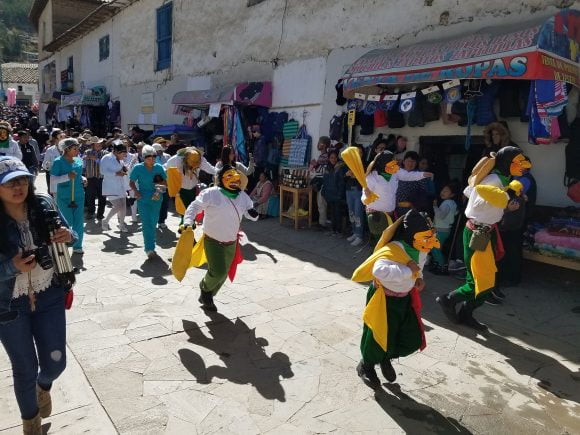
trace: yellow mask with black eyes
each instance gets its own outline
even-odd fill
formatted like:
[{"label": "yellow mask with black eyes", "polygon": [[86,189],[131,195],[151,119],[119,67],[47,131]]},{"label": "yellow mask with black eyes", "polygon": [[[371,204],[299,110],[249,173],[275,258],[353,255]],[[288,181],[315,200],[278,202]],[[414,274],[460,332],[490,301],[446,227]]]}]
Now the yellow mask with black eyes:
[{"label": "yellow mask with black eyes", "polygon": [[385,172],[388,174],[395,174],[400,168],[396,160],[393,160],[386,164],[385,168]]},{"label": "yellow mask with black eyes", "polygon": [[512,161],[510,165],[510,175],[515,176],[521,176],[525,170],[531,168],[531,163],[527,160],[523,154],[518,154]]},{"label": "yellow mask with black eyes", "polygon": [[187,155],[186,162],[187,166],[192,169],[196,169],[200,167],[201,163],[201,157],[198,151],[192,151]]},{"label": "yellow mask with black eyes", "polygon": [[435,230],[428,230],[426,231],[418,232],[414,234],[413,247],[419,251],[426,253],[435,248],[440,248],[440,243],[437,238]]},{"label": "yellow mask with black eyes", "polygon": [[225,172],[222,177],[222,183],[225,188],[232,191],[240,190],[241,183],[241,179],[240,175],[236,169],[230,169]]}]

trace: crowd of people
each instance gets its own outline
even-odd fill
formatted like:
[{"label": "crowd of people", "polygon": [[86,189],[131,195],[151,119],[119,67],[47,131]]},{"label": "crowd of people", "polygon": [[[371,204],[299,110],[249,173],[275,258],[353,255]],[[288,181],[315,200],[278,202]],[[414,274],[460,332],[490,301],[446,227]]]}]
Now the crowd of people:
[{"label": "crowd of people", "polygon": [[[236,161],[234,149],[224,145],[219,161],[209,163],[202,151],[173,138],[156,137],[149,144],[137,126],[127,135],[115,128],[106,139],[95,136],[90,130],[74,131],[35,125],[34,116],[23,110],[0,119],[0,219],[4,229],[0,236],[0,338],[12,363],[16,396],[21,412],[25,433],[38,434],[41,420],[51,414],[51,385],[66,366],[65,301],[66,289],[40,249],[48,243],[65,243],[72,247],[73,255],[83,255],[84,228],[87,222],[98,220],[103,232],[111,231],[113,217],[121,234],[131,231],[126,221],[129,214],[134,225],[140,221],[146,257],[156,258],[156,233],[167,228],[166,221],[172,197],[181,219],[180,231],[185,261],[180,261],[177,247],[173,268],[180,264],[182,277],[196,251],[202,249],[209,268],[201,282],[199,302],[206,311],[217,311],[213,298],[238,264],[238,231],[242,216],[255,220],[268,216],[268,201],[277,189],[266,171],[256,171],[252,157],[248,166]],[[529,171],[531,163],[511,141],[504,125],[495,123],[485,130],[486,145],[478,157],[488,158],[476,165],[464,190],[465,180],[436,180],[429,159],[407,149],[405,137],[379,137],[368,149],[355,143],[357,166],[343,159],[345,147],[324,136],[318,140],[319,157],[310,163],[311,183],[317,191],[318,228],[335,237],[346,236],[352,247],[370,239],[375,251],[353,274],[353,281],[372,282],[368,292],[358,375],[373,387],[379,383],[374,367],[377,363],[390,383],[397,377],[390,360],[414,352],[426,343],[417,303],[418,294],[424,286],[422,270],[427,265],[434,274],[448,274],[452,260],[456,270],[465,270],[465,285],[436,299],[449,319],[483,331],[486,327],[472,316],[474,311],[486,301],[496,305],[505,297],[499,286],[517,285],[520,279],[522,236],[526,214],[535,200],[535,182]],[[44,169],[49,197],[35,193],[35,180]],[[194,244],[192,230],[204,214],[204,236]],[[46,208],[54,207],[62,226],[55,230],[46,214]],[[254,182],[248,187],[248,176],[253,176]]]}]

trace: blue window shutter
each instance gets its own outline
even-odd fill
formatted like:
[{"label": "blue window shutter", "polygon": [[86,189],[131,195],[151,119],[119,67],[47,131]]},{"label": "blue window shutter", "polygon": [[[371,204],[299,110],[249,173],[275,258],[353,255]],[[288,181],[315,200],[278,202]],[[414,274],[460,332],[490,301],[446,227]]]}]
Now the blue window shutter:
[{"label": "blue window shutter", "polygon": [[172,3],[168,3],[157,9],[157,42],[157,70],[169,68],[171,64],[172,46]]}]

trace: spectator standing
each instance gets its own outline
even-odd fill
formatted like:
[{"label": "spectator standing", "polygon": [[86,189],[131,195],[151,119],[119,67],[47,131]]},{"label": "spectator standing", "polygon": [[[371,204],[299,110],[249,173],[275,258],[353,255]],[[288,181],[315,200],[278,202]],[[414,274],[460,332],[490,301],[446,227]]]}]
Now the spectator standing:
[{"label": "spectator standing", "polygon": [[38,165],[39,165],[36,153],[34,147],[30,144],[28,132],[22,130],[18,132],[18,142],[22,155],[22,161],[25,165],[30,173],[35,176],[38,172]]},{"label": "spectator standing", "polygon": [[125,165],[125,159],[127,155],[127,148],[121,141],[117,141],[113,147],[113,151],[102,158],[101,163],[101,171],[103,175],[102,188],[103,193],[112,204],[112,208],[106,217],[102,221],[102,231],[110,230],[109,223],[110,219],[116,214],[120,232],[128,232],[125,222],[126,213],[127,193],[129,189],[128,169]]},{"label": "spectator standing", "polygon": [[102,220],[104,216],[106,201],[102,193],[103,179],[103,175],[100,170],[101,160],[106,153],[102,149],[102,144],[104,140],[92,135],[87,141],[90,148],[85,152],[83,157],[85,170],[85,175],[87,179],[86,199],[87,215],[87,219],[93,219],[95,212],[95,201],[97,201],[97,219]]},{"label": "spectator standing", "polygon": [[345,176],[347,169],[345,165],[338,160],[338,154],[335,150],[328,154],[328,161],[325,173],[323,177],[323,181],[322,194],[328,206],[330,213],[332,225],[332,236],[340,236],[342,231],[342,219],[345,200]]},{"label": "spectator standing", "polygon": [[60,150],[58,146],[59,141],[65,137],[64,133],[59,129],[52,129],[50,136],[50,140],[47,146],[44,157],[42,166],[46,173],[46,179],[47,187],[52,195],[57,193],[53,192],[50,180],[50,173],[52,166],[54,162],[61,154]]},{"label": "spectator standing", "polygon": [[440,200],[433,200],[434,220],[434,226],[437,232],[437,237],[441,246],[440,248],[434,248],[431,252],[432,258],[432,262],[430,266],[430,271],[435,274],[444,275],[448,275],[448,265],[442,250],[445,243],[449,236],[457,214],[457,206],[456,199],[459,192],[459,186],[452,182],[443,187],[440,193]]},{"label": "spectator standing", "polygon": [[[351,243],[352,246],[357,246],[361,244],[363,240],[364,230],[364,223],[366,215],[364,206],[361,200],[362,188],[350,170],[348,170],[345,175],[345,194],[349,215],[349,219],[352,227],[353,233],[347,240]],[[359,144],[353,145],[358,148],[362,160],[364,148]]]},{"label": "spectator standing", "polygon": [[311,184],[317,192],[317,205],[319,216],[319,221],[318,223],[319,229],[326,229],[327,225],[327,203],[322,193],[323,179],[324,173],[329,159],[328,150],[330,146],[330,138],[326,136],[321,136],[318,141],[317,148],[320,153],[319,157],[315,160],[312,160],[309,167],[310,171]]},{"label": "spectator standing", "polygon": [[11,136],[12,128],[8,122],[0,122],[0,156],[12,156],[18,159],[22,160],[22,154],[19,146],[17,142],[13,140]]}]

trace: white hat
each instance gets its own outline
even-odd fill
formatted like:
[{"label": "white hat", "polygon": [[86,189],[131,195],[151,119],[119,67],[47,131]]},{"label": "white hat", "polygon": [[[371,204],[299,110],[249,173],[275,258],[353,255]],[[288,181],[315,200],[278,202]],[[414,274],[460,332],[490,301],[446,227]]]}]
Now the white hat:
[{"label": "white hat", "polygon": [[66,138],[61,140],[58,144],[58,149],[59,149],[61,153],[63,153],[68,149],[75,146],[78,146],[79,144],[78,140],[74,138]]},{"label": "white hat", "polygon": [[152,146],[155,150],[156,152],[163,151],[164,151],[164,149],[162,145],[158,143],[153,144]]},{"label": "white hat", "polygon": [[143,158],[150,156],[157,156],[157,153],[154,147],[150,145],[144,145],[141,153]]}]

